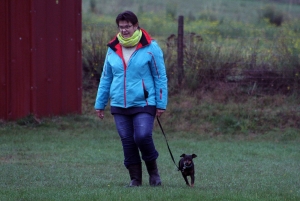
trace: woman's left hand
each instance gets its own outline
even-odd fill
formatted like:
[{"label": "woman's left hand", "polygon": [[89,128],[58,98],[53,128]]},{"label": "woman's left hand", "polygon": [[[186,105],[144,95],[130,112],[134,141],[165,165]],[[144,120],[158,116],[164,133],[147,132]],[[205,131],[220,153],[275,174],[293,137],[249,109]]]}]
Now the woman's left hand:
[{"label": "woman's left hand", "polygon": [[156,116],[159,117],[163,114],[165,110],[160,109],[156,109]]}]

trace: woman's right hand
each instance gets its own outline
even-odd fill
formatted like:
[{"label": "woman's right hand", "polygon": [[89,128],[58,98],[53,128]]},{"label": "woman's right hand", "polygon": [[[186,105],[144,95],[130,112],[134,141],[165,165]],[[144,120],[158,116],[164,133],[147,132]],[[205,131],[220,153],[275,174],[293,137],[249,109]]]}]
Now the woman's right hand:
[{"label": "woman's right hand", "polygon": [[104,110],[96,110],[97,116],[101,119],[105,118],[104,117]]}]

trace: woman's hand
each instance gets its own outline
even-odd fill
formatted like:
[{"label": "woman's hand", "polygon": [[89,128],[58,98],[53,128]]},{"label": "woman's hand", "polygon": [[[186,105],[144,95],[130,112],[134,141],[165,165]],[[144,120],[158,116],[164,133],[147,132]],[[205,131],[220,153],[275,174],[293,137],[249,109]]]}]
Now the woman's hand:
[{"label": "woman's hand", "polygon": [[97,116],[101,119],[105,118],[104,117],[104,110],[96,110]]},{"label": "woman's hand", "polygon": [[156,109],[156,116],[159,117],[163,114],[165,110],[160,109]]}]

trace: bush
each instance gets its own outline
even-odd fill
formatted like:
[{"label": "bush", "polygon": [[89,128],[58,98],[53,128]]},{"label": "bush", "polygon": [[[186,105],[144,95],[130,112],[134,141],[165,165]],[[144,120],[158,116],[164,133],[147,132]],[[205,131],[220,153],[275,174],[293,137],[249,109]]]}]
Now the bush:
[{"label": "bush", "polygon": [[266,7],[262,9],[261,14],[262,18],[268,19],[269,23],[273,24],[277,26],[281,26],[282,22],[283,24],[284,18],[283,13],[277,10],[276,10],[274,6],[266,6]]},{"label": "bush", "polygon": [[85,27],[86,30],[83,33],[82,53],[83,55],[82,61],[83,71],[83,87],[88,88],[98,85],[104,62],[107,49],[106,45],[112,37],[110,33],[116,33],[111,31],[113,28],[108,26],[94,25],[90,25]]},{"label": "bush", "polygon": [[[203,89],[207,90],[212,88],[217,85],[212,83],[226,81],[227,77],[231,75],[233,69],[237,67],[237,63],[242,59],[238,53],[238,49],[234,49],[230,52],[222,49],[226,49],[226,47],[220,46],[212,46],[209,41],[204,41],[200,35],[194,33],[190,33],[185,35],[184,42],[184,61],[183,65],[184,71],[184,81],[182,87],[191,90]],[[176,53],[177,37],[173,34],[171,38],[169,36],[167,45],[168,49],[167,51],[166,64],[168,71],[169,82],[171,86],[170,92],[172,93],[178,91],[178,87],[177,78],[179,73],[178,68],[176,61],[177,54]]]},{"label": "bush", "polygon": [[[184,89],[191,91],[211,91],[218,90],[221,85],[224,92],[236,95],[240,93],[253,95],[258,94],[274,94],[279,93],[299,95],[300,75],[300,62],[299,58],[300,50],[299,23],[290,21],[279,27],[265,24],[263,27],[252,24],[246,26],[242,23],[233,21],[220,23],[207,21],[190,21],[185,25],[185,29],[199,31],[195,32],[184,33],[184,60],[183,64],[184,80],[179,87],[178,77],[182,75],[182,70],[178,70],[177,57],[177,35],[171,34],[168,38],[164,36],[177,25],[174,22],[170,23],[169,19],[162,20],[162,16],[157,15],[153,13],[144,13],[140,18],[145,25],[145,29],[157,38],[164,53],[169,83],[169,91],[171,95],[179,92]],[[102,16],[97,25],[85,25],[83,33],[83,63],[84,87],[94,87],[98,85],[100,75],[104,61],[107,48],[106,44],[113,37],[116,32],[112,26],[105,25],[107,19]],[[157,32],[162,30],[164,34]],[[158,26],[162,29],[154,28]],[[207,27],[207,29],[200,28]]]}]

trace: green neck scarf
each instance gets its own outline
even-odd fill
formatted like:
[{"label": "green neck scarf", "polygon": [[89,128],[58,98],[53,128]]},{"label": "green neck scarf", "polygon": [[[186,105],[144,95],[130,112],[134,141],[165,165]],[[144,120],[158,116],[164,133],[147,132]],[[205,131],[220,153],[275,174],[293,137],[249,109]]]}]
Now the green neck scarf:
[{"label": "green neck scarf", "polygon": [[120,43],[123,47],[133,47],[137,45],[140,40],[142,36],[142,31],[139,29],[137,29],[133,34],[131,37],[127,38],[123,38],[123,37],[120,32],[119,34],[118,32],[117,37]]}]

